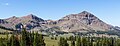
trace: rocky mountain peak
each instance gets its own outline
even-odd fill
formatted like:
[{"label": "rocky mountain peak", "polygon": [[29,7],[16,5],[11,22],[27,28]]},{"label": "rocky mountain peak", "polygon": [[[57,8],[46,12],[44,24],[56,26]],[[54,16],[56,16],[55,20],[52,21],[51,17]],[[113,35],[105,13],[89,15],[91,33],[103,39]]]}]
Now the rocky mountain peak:
[{"label": "rocky mountain peak", "polygon": [[75,14],[70,14],[58,20],[57,23],[59,23],[59,27],[60,25],[63,29],[64,30],[68,31],[66,29],[73,31],[73,29],[77,31],[76,28],[78,28],[78,30],[86,29],[87,30],[92,30],[90,29],[95,30],[102,30],[103,31],[111,29],[112,26],[111,26],[108,24],[104,22],[98,18],[94,15],[86,11],[82,11],[81,13]]},{"label": "rocky mountain peak", "polygon": [[[44,20],[32,14],[28,14],[27,16],[20,17],[16,17],[14,16],[7,19],[1,20],[0,21],[1,24],[4,25],[6,26],[4,27],[12,27],[10,26],[16,27],[14,26],[20,23],[22,23],[28,25],[28,27],[37,28],[37,27],[42,28],[44,29],[49,27],[50,28],[55,27],[59,27],[61,31],[69,32],[84,31],[92,30],[101,31],[106,31],[111,30],[113,26],[110,25],[104,22],[98,18],[94,15],[89,12],[85,11],[81,11],[83,12],[75,14],[70,14],[60,19],[55,21],[51,20]],[[5,24],[3,23],[7,23],[8,22],[11,24]],[[116,27],[116,30],[120,29]]]},{"label": "rocky mountain peak", "polygon": [[13,21],[17,21],[19,18],[15,16],[12,16],[12,17],[5,19],[5,20],[9,22],[13,22],[14,23]]},{"label": "rocky mountain peak", "polygon": [[91,13],[86,11],[82,11],[81,13],[78,13],[79,16],[85,18],[83,17],[90,18],[94,18],[92,17],[97,18],[97,17],[92,14]]},{"label": "rocky mountain peak", "polygon": [[18,18],[16,16],[12,16],[11,18]]},{"label": "rocky mountain peak", "polygon": [[21,17],[22,19],[33,20],[40,22],[38,21],[44,21],[44,20],[32,14],[27,14],[29,15]]},{"label": "rocky mountain peak", "polygon": [[83,20],[81,19],[85,20],[88,19],[86,20],[91,19],[99,19],[97,17],[90,13],[86,11],[82,11],[81,13],[75,14],[70,14],[62,18],[63,19],[68,20],[72,20],[74,19],[79,20]]},{"label": "rocky mountain peak", "polygon": [[86,11],[82,11],[81,13],[86,14],[92,14]]},{"label": "rocky mountain peak", "polygon": [[6,19],[12,19],[17,18],[19,17],[13,16],[9,18]]},{"label": "rocky mountain peak", "polygon": [[39,18],[38,17],[32,14],[27,14],[29,15],[22,17],[25,18],[23,17],[33,19],[35,18]]}]

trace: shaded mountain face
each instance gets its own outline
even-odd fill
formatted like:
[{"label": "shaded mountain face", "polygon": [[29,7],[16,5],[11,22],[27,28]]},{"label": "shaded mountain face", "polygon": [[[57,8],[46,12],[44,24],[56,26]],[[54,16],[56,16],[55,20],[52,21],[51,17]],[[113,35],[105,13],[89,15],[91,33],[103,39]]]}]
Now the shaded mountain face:
[{"label": "shaded mountain face", "polygon": [[6,19],[0,20],[0,25],[2,25],[6,27],[9,27],[15,29],[20,29],[20,26],[21,24],[26,25],[27,29],[30,30],[34,30],[32,29],[37,30],[39,30],[37,31],[41,30],[41,29],[46,31],[50,29],[54,29],[54,31],[58,31],[71,32],[87,31],[105,31],[114,30],[115,29],[114,26],[108,24],[104,22],[98,18],[94,15],[86,11],[83,11],[83,12],[76,14],[71,14],[64,17],[60,19],[55,21],[51,20],[45,20],[38,17],[32,14],[30,14],[26,16],[20,17],[16,17],[14,16]]},{"label": "shaded mountain face", "polygon": [[3,26],[7,28],[12,28],[11,25],[12,27],[11,23],[10,23],[3,19],[0,19],[0,26]]},{"label": "shaded mountain face", "polygon": [[8,22],[2,19],[0,19],[0,24],[4,24],[8,23]]}]

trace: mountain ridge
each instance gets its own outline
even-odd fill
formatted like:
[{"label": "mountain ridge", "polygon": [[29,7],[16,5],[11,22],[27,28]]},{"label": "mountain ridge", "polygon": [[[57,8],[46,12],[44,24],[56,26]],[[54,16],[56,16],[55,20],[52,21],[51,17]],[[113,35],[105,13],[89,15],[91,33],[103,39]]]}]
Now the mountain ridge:
[{"label": "mountain ridge", "polygon": [[[60,19],[54,21],[52,20],[45,20],[36,16],[32,14],[28,14],[27,16],[19,17],[14,16],[6,19],[2,19],[1,20],[0,22],[2,22],[4,20],[4,21],[9,23],[6,24],[0,23],[0,26],[1,24],[2,26],[7,25],[5,27],[16,29],[16,27],[15,26],[20,24],[21,23],[28,26],[29,30],[34,29],[36,29],[37,28],[39,32],[41,29],[44,30],[42,29],[46,30],[50,28],[54,29],[56,27],[60,29],[56,31],[70,32],[74,32],[85,31],[92,31],[90,30],[99,31],[105,31],[114,30],[114,26],[111,25],[104,22],[94,15],[89,12],[85,11],[80,12],[82,13],[74,14],[70,14]],[[118,27],[115,28],[120,29]],[[7,26],[8,25],[10,26]]]}]

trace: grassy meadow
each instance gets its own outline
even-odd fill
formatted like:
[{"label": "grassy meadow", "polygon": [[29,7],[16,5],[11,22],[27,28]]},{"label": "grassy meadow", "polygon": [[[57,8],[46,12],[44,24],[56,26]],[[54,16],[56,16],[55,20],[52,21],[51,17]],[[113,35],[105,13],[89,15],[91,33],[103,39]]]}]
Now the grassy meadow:
[{"label": "grassy meadow", "polygon": [[[58,46],[59,38],[61,37],[57,37],[57,40],[53,39],[50,38],[52,37],[44,36],[44,41],[45,39],[46,46]],[[0,34],[0,38],[3,37],[1,38],[6,38],[7,36],[3,34]],[[68,41],[68,42],[70,46],[70,41]],[[11,35],[12,34],[9,34],[9,38]],[[64,35],[63,37],[65,37]]]}]

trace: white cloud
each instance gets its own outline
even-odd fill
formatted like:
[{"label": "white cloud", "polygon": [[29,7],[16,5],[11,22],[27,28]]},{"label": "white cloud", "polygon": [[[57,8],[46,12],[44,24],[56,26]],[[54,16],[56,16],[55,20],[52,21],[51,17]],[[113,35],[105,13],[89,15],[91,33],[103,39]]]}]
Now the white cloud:
[{"label": "white cloud", "polygon": [[4,5],[9,5],[9,3],[5,3]]},{"label": "white cloud", "polygon": [[7,3],[0,3],[0,5],[4,5],[7,6],[11,4]]}]

